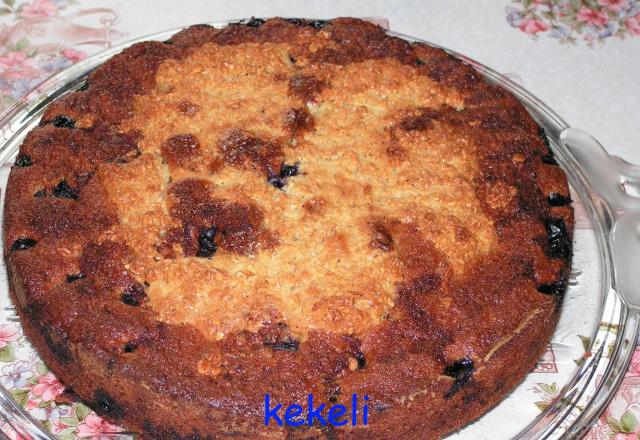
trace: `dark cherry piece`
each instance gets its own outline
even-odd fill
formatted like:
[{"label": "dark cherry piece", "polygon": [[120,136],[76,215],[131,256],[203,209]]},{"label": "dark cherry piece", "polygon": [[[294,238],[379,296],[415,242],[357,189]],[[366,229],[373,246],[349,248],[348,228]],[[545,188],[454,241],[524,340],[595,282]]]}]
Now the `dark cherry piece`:
[{"label": "dark cherry piece", "polygon": [[314,20],[309,22],[309,25],[316,29],[322,29],[328,25],[329,23],[329,21],[325,20]]},{"label": "dark cherry piece", "polygon": [[565,223],[563,219],[556,218],[547,220],[545,224],[548,238],[548,247],[547,252],[550,258],[554,258],[565,259],[570,257],[572,252],[572,244]]},{"label": "dark cherry piece", "polygon": [[571,200],[570,196],[565,196],[558,193],[552,193],[548,195],[547,200],[550,206],[555,206],[553,207],[561,206],[565,206],[570,204],[572,200]]},{"label": "dark cherry piece", "polygon": [[249,19],[244,19],[234,23],[230,23],[233,25],[237,25],[250,27],[257,28],[262,26],[265,22],[265,20],[258,18],[253,17]]},{"label": "dark cherry piece", "polygon": [[306,20],[298,18],[286,18],[285,20],[291,24],[298,26],[310,26],[316,29],[321,29],[325,27],[330,23],[326,20]]},{"label": "dark cherry piece", "polygon": [[273,175],[268,178],[267,182],[273,186],[278,189],[282,189],[286,184],[286,178],[295,176],[299,174],[299,164],[290,165],[283,163],[281,167],[278,175]]},{"label": "dark cherry piece", "polygon": [[55,127],[62,128],[75,128],[75,120],[65,115],[58,115],[52,122],[52,123]]},{"label": "dark cherry piece", "polygon": [[47,196],[47,192],[46,189],[41,189],[34,193],[34,197],[41,198],[43,198]]},{"label": "dark cherry piece", "polygon": [[550,142],[547,135],[545,130],[543,129],[545,128],[540,127],[539,130],[539,135],[543,141],[543,142],[548,149],[550,146]]},{"label": "dark cherry piece", "polygon": [[556,162],[555,156],[551,149],[549,148],[547,153],[542,159],[543,163],[550,165],[558,165],[557,160]]},{"label": "dark cherry piece", "polygon": [[276,342],[265,342],[265,345],[269,347],[273,350],[280,351],[287,351],[294,352],[298,350],[299,346],[299,341],[290,337],[288,337],[283,340]]},{"label": "dark cherry piece", "polygon": [[19,167],[28,167],[32,165],[33,163],[31,157],[27,155],[24,155],[17,157],[14,163],[14,166]]},{"label": "dark cherry piece", "polygon": [[217,250],[217,246],[214,241],[215,237],[217,233],[217,229],[214,225],[210,228],[203,228],[198,238],[199,248],[196,256],[210,258],[214,255]]},{"label": "dark cherry piece", "polygon": [[128,305],[133,306],[140,306],[147,296],[145,291],[143,285],[139,283],[135,283],[126,288],[121,297],[122,302]]},{"label": "dark cherry piece", "polygon": [[356,358],[357,362],[358,369],[363,369],[366,365],[366,360],[364,354],[361,352],[357,352],[355,355],[355,360]]},{"label": "dark cherry piece", "polygon": [[112,418],[121,418],[124,414],[123,408],[119,405],[115,399],[102,389],[98,388],[95,392],[94,397],[96,408],[99,414],[108,416]]},{"label": "dark cherry piece", "polygon": [[545,130],[541,127],[539,131],[539,135],[545,145],[547,149],[547,153],[542,159],[543,163],[551,165],[558,165],[557,160],[556,162],[555,156],[550,146],[550,142],[546,134]]},{"label": "dark cherry piece", "polygon": [[564,294],[566,290],[567,286],[565,280],[560,280],[555,282],[546,284],[540,285],[537,290],[543,294],[560,296]]},{"label": "dark cherry piece", "polygon": [[341,389],[340,386],[335,384],[336,383],[331,383],[331,386],[328,387],[328,398],[329,402],[333,402],[331,403],[337,402],[338,397],[341,393]]},{"label": "dark cherry piece", "polygon": [[280,170],[280,177],[283,178],[295,176],[299,174],[299,172],[298,163],[294,164],[295,165],[290,165],[283,163]]},{"label": "dark cherry piece", "polygon": [[37,242],[33,239],[29,238],[20,238],[16,240],[15,240],[11,248],[12,251],[29,249],[30,248],[35,246]]},{"label": "dark cherry piece", "polygon": [[245,26],[252,27],[257,27],[255,28],[262,26],[265,22],[265,20],[258,18],[252,18],[245,23],[244,22]]},{"label": "dark cherry piece", "polygon": [[68,275],[66,279],[67,283],[71,283],[78,280],[85,278],[85,275],[81,272],[80,272],[76,274],[72,274]]},{"label": "dark cherry piece", "polygon": [[273,186],[278,189],[282,189],[285,185],[285,183],[283,179],[279,176],[273,176],[269,178],[268,178],[267,182]]},{"label": "dark cherry piece", "polygon": [[444,397],[447,399],[454,395],[458,391],[460,390],[462,386],[468,382],[471,378],[475,369],[473,361],[468,357],[464,357],[445,367],[444,374],[450,377],[454,378],[454,383]]},{"label": "dark cherry piece", "polygon": [[54,196],[58,198],[66,198],[75,200],[78,199],[78,191],[73,188],[63,179],[58,184],[53,190]]}]

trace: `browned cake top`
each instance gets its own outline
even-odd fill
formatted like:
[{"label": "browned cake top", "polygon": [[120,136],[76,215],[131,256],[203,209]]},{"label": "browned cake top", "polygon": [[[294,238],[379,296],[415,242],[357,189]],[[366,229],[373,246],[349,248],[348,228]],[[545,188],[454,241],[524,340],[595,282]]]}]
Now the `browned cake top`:
[{"label": "browned cake top", "polygon": [[[439,50],[389,37],[378,27],[358,20],[342,19],[312,26],[275,19],[256,27],[234,26],[221,30],[198,25],[180,33],[167,43],[143,43],[128,49],[89,76],[88,87],[50,105],[40,126],[26,138],[12,174],[6,205],[5,247],[14,275],[25,288],[16,295],[35,322],[51,324],[60,333],[49,346],[59,359],[60,345],[74,344],[109,363],[111,374],[120,370],[152,387],[215,403],[215,407],[254,412],[265,390],[294,400],[312,390],[334,400],[353,391],[370,393],[381,411],[433,392],[448,400],[466,381],[452,373],[451,365],[471,365],[471,371],[482,372],[493,356],[531,325],[547,336],[561,294],[569,267],[572,218],[565,176],[555,164],[536,125],[515,98],[481,81],[473,70]],[[210,381],[197,397],[193,382]],[[296,380],[287,375],[290,368],[301,374]]]},{"label": "browned cake top", "polygon": [[[483,213],[472,182],[480,176],[474,142],[437,121],[431,130],[411,130],[404,127],[417,111],[457,111],[465,109],[460,93],[441,87],[429,77],[395,59],[370,60],[345,66],[313,63],[296,49],[301,45],[320,49],[330,44],[329,33],[311,32],[288,44],[248,43],[222,47],[208,42],[185,59],[165,61],[158,70],[155,88],[133,100],[134,115],[120,124],[120,130],[141,132],[140,157],[129,164],[100,167],[99,173],[122,221],[106,235],[139,251],[130,266],[135,278],[149,282],[149,305],[166,322],[192,324],[210,339],[244,329],[256,332],[264,322],[276,320],[287,324],[294,336],[304,338],[309,330],[323,330],[344,334],[362,334],[377,325],[395,302],[397,284],[415,270],[408,258],[428,258],[422,249],[409,249],[406,243],[393,244],[395,235],[407,236],[399,240],[419,240],[442,255],[441,264],[451,266],[454,275],[464,274],[466,264],[495,247],[497,239],[492,221]],[[198,235],[215,225],[213,241],[219,249],[207,258],[198,255]],[[516,189],[506,186],[501,191],[507,202]],[[315,89],[303,82],[319,83]],[[288,169],[293,176],[279,176]]]}]

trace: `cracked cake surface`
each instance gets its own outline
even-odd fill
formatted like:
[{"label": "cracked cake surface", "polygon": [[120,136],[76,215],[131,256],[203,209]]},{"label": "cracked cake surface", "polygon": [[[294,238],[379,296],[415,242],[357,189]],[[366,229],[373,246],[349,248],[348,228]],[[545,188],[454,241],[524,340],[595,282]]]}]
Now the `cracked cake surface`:
[{"label": "cracked cake surface", "polygon": [[[573,215],[566,178],[554,159],[544,133],[512,95],[483,81],[471,67],[436,48],[388,36],[382,28],[358,19],[344,18],[325,21],[289,19],[251,20],[219,29],[204,25],[188,27],[167,41],[136,43],[91,73],[82,89],[57,99],[47,108],[39,126],[26,136],[11,173],[6,196],[4,242],[14,299],[27,334],[54,373],[97,412],[148,438],[186,439],[243,438],[439,438],[479,417],[504,397],[534,365],[555,327],[570,268]],[[318,402],[348,404],[353,393],[369,397],[371,412],[368,426],[264,427],[264,394],[279,402],[304,404],[310,392]]]}]

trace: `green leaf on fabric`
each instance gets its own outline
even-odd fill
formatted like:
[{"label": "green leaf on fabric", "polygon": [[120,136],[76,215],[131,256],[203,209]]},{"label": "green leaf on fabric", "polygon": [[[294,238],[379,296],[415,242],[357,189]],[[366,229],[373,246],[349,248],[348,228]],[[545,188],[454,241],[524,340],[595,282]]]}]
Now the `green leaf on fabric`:
[{"label": "green leaf on fabric", "polygon": [[41,374],[39,375],[44,375],[49,371],[47,367],[44,363],[41,362],[37,364],[36,369],[37,373]]},{"label": "green leaf on fabric", "polygon": [[13,345],[8,344],[1,350],[0,351],[0,361],[5,362],[12,362],[16,359],[14,350],[12,346]]},{"label": "green leaf on fabric", "polygon": [[76,431],[77,431],[76,427],[69,427],[57,433],[56,436],[58,440],[77,440]]},{"label": "green leaf on fabric", "polygon": [[86,417],[90,412],[90,408],[83,404],[78,404],[75,409],[77,418],[81,421],[85,419]]},{"label": "green leaf on fabric", "polygon": [[621,432],[621,428],[619,422],[613,417],[609,416],[608,415],[606,419],[609,427],[613,432],[615,434],[619,433]]},{"label": "green leaf on fabric", "polygon": [[9,391],[12,395],[15,401],[20,405],[24,407],[27,404],[28,400],[29,391],[25,389],[13,389]]},{"label": "green leaf on fabric", "polygon": [[579,335],[577,335],[578,337],[581,341],[584,351],[588,351],[591,344],[591,338],[587,336]]},{"label": "green leaf on fabric", "polygon": [[16,50],[18,51],[22,51],[26,49],[30,46],[30,43],[28,39],[27,38],[23,38],[17,42],[15,46]]},{"label": "green leaf on fabric", "polygon": [[558,387],[556,383],[548,384],[542,383],[537,384],[539,385],[544,392],[550,395],[554,395],[558,393]]},{"label": "green leaf on fabric", "polygon": [[620,427],[622,432],[626,433],[630,433],[634,431],[637,425],[637,420],[634,414],[628,410],[620,417]]},{"label": "green leaf on fabric", "polygon": [[81,423],[80,422],[77,417],[60,417],[60,421],[66,425],[73,426],[77,426]]}]

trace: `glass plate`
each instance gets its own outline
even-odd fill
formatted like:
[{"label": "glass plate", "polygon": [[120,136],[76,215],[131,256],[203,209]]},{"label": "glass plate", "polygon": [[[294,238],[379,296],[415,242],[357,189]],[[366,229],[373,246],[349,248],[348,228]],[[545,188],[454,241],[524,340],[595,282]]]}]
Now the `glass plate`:
[{"label": "glass plate", "polygon": [[[638,314],[640,282],[632,277],[633,261],[640,262],[640,201],[630,193],[640,185],[640,168],[608,155],[596,141],[585,133],[571,128],[541,101],[502,75],[459,54],[446,51],[476,68],[485,78],[515,95],[547,133],[558,162],[568,175],[576,212],[573,265],[570,283],[563,305],[559,324],[545,353],[535,368],[503,402],[479,420],[451,437],[455,439],[537,439],[578,438],[585,433],[606,406],[623,377],[634,349],[639,325]],[[5,263],[1,261],[0,269],[0,415],[5,421],[0,429],[36,439],[71,439],[94,436],[112,439],[129,439],[135,436],[102,420],[81,403],[61,404],[56,398],[62,388],[39,358],[22,334],[19,321],[9,297]],[[0,182],[2,213],[7,177],[22,139],[37,124],[44,109],[52,100],[82,86],[87,75],[109,58],[134,43],[146,40],[165,40],[181,29],[173,29],[130,41],[82,61],[53,77],[16,103],[0,121]],[[405,35],[388,32],[410,41],[421,41]],[[214,22],[212,26],[223,27],[230,22]]]}]

